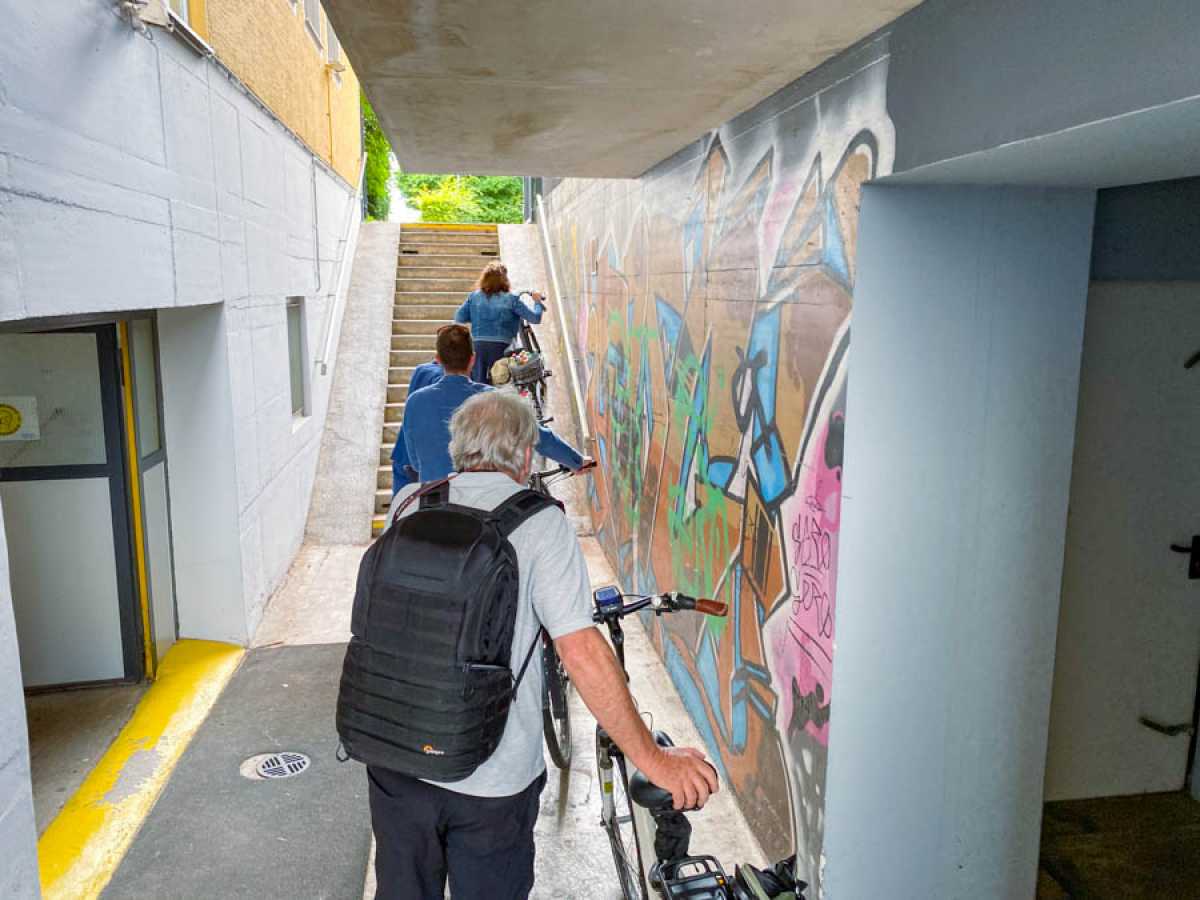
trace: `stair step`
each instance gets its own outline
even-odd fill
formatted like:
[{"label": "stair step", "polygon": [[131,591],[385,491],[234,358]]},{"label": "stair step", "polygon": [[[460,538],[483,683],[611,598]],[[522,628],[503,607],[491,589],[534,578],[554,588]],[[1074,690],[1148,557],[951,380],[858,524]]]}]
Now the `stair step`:
[{"label": "stair step", "polygon": [[400,252],[398,259],[398,269],[405,270],[415,267],[456,268],[468,268],[478,273],[491,257],[489,255],[477,254],[423,253],[419,252]]},{"label": "stair step", "polygon": [[380,514],[372,516],[372,537],[377,537],[384,529],[387,516]]},{"label": "stair step", "polygon": [[388,488],[378,489],[375,494],[375,513],[378,514],[386,513],[393,497],[389,486]]},{"label": "stair step", "polygon": [[[451,291],[396,290],[394,294],[394,303],[399,306],[451,307],[452,311],[457,309],[466,299],[464,292]],[[424,317],[419,314],[412,317]]]},{"label": "stair step", "polygon": [[477,247],[483,245],[498,245],[498,233],[494,231],[432,230],[414,230],[402,229],[400,237],[401,247],[410,243],[441,244],[456,244]]},{"label": "stair step", "polygon": [[490,259],[499,257],[499,241],[482,242],[428,241],[422,238],[402,238],[398,250],[398,257],[409,255],[423,255],[437,253],[443,253],[451,255],[470,255]]},{"label": "stair step", "polygon": [[377,489],[386,489],[390,492],[392,485],[392,469],[389,458],[388,464],[379,466],[377,470]]},{"label": "stair step", "polygon": [[400,335],[423,336],[427,338],[432,346],[436,342],[436,331],[449,322],[449,319],[427,318],[394,318],[392,326],[392,335]]},{"label": "stair step", "polygon": [[393,386],[389,385],[387,388],[386,399],[386,403],[402,403],[406,402],[409,389],[407,385],[402,386],[398,385]]},{"label": "stair step", "polygon": [[403,312],[403,318],[410,319],[425,319],[437,325],[444,325],[450,322],[454,322],[454,316],[457,306],[425,304],[396,304],[396,312]]},{"label": "stair step", "polygon": [[385,424],[382,431],[382,442],[385,444],[395,444],[399,436],[400,423]]},{"label": "stair step", "polygon": [[[418,365],[430,361],[430,354],[428,350],[392,350],[390,354],[390,368],[413,368]],[[389,379],[389,384],[394,383]]]},{"label": "stair step", "polygon": [[391,466],[391,456],[394,446],[394,442],[382,444],[380,451],[380,467],[386,467],[390,473]]},{"label": "stair step", "polygon": [[443,325],[447,325],[454,321],[454,314],[458,306],[435,306],[431,304],[397,307],[397,312],[403,312],[403,318],[410,319],[424,319],[428,322],[432,322],[436,326],[435,331]]},{"label": "stair step", "polygon": [[396,278],[396,293],[434,292],[456,294],[460,297],[459,304],[473,290],[476,282],[474,276],[455,278],[424,277],[414,278]]},{"label": "stair step", "polygon": [[389,402],[385,404],[385,411],[384,424],[402,424],[405,402]]},{"label": "stair step", "polygon": [[424,361],[428,361],[433,358],[436,345],[436,334],[432,331],[422,334],[397,334],[393,331],[391,350],[419,350],[425,352],[428,358]]},{"label": "stair step", "polygon": [[401,284],[415,278],[441,278],[470,280],[474,283],[480,272],[479,266],[403,266],[397,269],[397,283]]},{"label": "stair step", "polygon": [[415,366],[399,366],[391,365],[388,371],[388,380],[387,385],[390,387],[407,387],[415,370]]}]

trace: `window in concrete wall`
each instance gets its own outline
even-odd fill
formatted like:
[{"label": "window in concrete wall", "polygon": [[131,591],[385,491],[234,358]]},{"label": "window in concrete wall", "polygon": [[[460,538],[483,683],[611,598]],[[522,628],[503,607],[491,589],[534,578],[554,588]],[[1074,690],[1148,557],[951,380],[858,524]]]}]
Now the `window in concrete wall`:
[{"label": "window in concrete wall", "polygon": [[305,20],[310,34],[319,47],[323,45],[321,30],[321,5],[319,0],[304,0]]},{"label": "window in concrete wall", "polygon": [[304,302],[303,297],[292,297],[287,300],[287,327],[290,376],[291,406],[294,417],[308,416],[305,377],[307,356]]}]

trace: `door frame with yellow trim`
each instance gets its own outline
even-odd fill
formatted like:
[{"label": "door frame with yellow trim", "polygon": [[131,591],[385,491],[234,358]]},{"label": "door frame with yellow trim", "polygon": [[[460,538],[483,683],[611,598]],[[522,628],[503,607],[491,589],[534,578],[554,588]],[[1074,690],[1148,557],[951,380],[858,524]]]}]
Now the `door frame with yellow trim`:
[{"label": "door frame with yellow trim", "polygon": [[[134,682],[153,677],[158,659],[177,635],[172,550],[170,541],[166,459],[156,323],[152,314],[63,328],[37,328],[21,335],[88,334],[95,336],[105,449],[104,463],[0,467],[0,484],[24,483],[27,489],[40,482],[103,478],[107,483],[112,527],[112,547],[123,671],[119,677],[102,677],[38,682],[26,686],[31,691],[116,682]],[[62,547],[62,564],[71,565],[72,546],[66,541]],[[142,353],[134,353],[132,333],[137,328]],[[152,476],[151,509],[147,511],[147,475]],[[154,604],[154,587],[160,590],[159,604]],[[8,520],[9,532],[22,524]],[[162,646],[156,646],[155,635],[163,636]],[[9,561],[14,568],[23,562],[16,558]],[[155,623],[155,611],[160,612],[160,621]],[[38,602],[36,595],[25,602]]]}]

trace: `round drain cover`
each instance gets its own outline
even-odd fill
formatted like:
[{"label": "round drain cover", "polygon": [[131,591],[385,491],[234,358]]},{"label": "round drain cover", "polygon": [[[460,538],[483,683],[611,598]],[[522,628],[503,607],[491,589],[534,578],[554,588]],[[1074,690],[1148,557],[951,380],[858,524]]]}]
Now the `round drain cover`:
[{"label": "round drain cover", "polygon": [[258,761],[255,767],[256,772],[261,778],[272,779],[290,778],[303,772],[310,766],[310,759],[303,754],[291,751],[286,751],[268,755]]}]

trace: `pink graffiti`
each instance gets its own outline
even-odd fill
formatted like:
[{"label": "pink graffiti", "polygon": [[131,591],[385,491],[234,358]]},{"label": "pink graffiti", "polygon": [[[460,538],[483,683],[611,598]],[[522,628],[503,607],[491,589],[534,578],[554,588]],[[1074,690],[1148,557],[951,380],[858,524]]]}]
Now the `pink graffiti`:
[{"label": "pink graffiti", "polygon": [[[777,699],[776,724],[782,736],[804,732],[824,747],[828,745],[835,624],[838,549],[842,494],[842,441],[844,433],[844,369],[831,358],[820,381],[821,408],[811,410],[797,467],[795,492],[781,506],[789,591],[764,628],[770,654],[769,663]],[[845,330],[838,339],[846,340]]]}]

